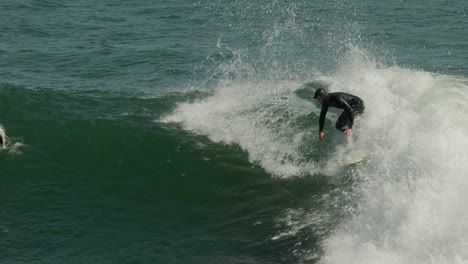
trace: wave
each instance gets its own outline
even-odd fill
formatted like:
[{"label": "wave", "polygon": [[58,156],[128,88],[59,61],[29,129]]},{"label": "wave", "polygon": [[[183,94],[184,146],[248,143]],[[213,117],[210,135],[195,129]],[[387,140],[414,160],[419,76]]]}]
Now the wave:
[{"label": "wave", "polygon": [[[212,141],[238,145],[248,153],[251,162],[258,164],[273,176],[286,177],[317,174],[339,177],[339,161],[357,153],[366,153],[370,160],[356,168],[354,176],[359,183],[353,189],[358,205],[333,234],[324,239],[322,263],[462,263],[468,259],[468,248],[464,242],[468,237],[468,213],[463,209],[467,207],[468,165],[468,122],[466,118],[468,111],[468,80],[462,77],[444,75],[417,70],[382,65],[358,48],[351,47],[344,62],[336,71],[329,75],[321,74],[310,80],[274,82],[259,82],[237,81],[221,82],[212,96],[195,102],[180,103],[173,113],[165,117],[160,121],[181,123],[185,129],[208,136]],[[326,85],[330,92],[340,91],[358,95],[365,100],[366,112],[354,127],[356,139],[349,143],[332,127],[338,113],[329,114],[326,128],[328,137],[326,143],[318,142],[318,109],[316,104],[304,99],[304,92],[318,85]],[[292,226],[290,234],[294,235],[302,226]],[[300,224],[308,223],[306,213]]]},{"label": "wave", "polygon": [[[87,91],[18,86],[11,84],[0,84],[0,95],[2,102],[0,109],[3,114],[0,121],[4,125],[5,130],[0,129],[0,134],[5,131],[6,145],[1,154],[3,158],[16,157],[21,154],[19,158],[31,158],[35,160],[38,155],[44,158],[49,155],[57,157],[53,162],[59,164],[61,159],[65,162],[73,162],[82,157],[91,157],[90,151],[94,150],[95,158],[99,159],[99,152],[108,152],[107,159],[117,159],[123,157],[132,159],[131,152],[135,150],[136,142],[147,142],[169,137],[173,131],[169,128],[163,128],[152,122],[153,119],[172,110],[176,102],[193,100],[206,97],[206,93],[195,91],[160,94],[137,92],[103,91],[99,90]],[[120,149],[118,153],[110,151],[116,148]]]},{"label": "wave", "polygon": [[354,190],[361,195],[357,212],[346,219],[340,228],[324,242],[325,253],[320,263],[465,263],[468,259],[468,248],[465,242],[468,237],[468,218],[466,197],[468,182],[468,152],[466,148],[468,141],[468,122],[466,118],[468,111],[468,82],[466,78],[392,67],[379,69],[372,67],[346,67],[333,79],[335,87],[346,87],[352,93],[362,94],[368,110],[366,116],[360,121],[358,147],[366,150],[372,160],[360,169],[360,179],[364,182]]}]

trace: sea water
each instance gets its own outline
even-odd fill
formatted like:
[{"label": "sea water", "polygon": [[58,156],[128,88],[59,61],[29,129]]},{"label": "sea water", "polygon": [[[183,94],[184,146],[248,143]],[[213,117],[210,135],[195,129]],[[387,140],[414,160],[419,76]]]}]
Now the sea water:
[{"label": "sea water", "polygon": [[[0,151],[0,262],[7,263],[402,263],[468,263],[468,217],[467,209],[468,172],[468,4],[462,0],[446,1],[253,1],[64,1],[46,0],[42,1],[7,1],[0,3],[0,122],[6,130],[7,148]],[[325,125],[326,141],[318,140],[319,105],[311,98],[316,88],[354,94],[365,100],[366,112],[355,121],[353,140],[347,139],[333,127],[340,111],[330,109]],[[343,165],[349,157],[367,155],[367,160],[350,167]]]}]

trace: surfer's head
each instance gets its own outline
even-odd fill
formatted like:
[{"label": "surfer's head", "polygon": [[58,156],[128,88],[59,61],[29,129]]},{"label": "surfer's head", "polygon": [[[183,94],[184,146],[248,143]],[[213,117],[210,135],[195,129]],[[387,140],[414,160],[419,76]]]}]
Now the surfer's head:
[{"label": "surfer's head", "polygon": [[325,101],[327,93],[324,89],[320,88],[318,89],[317,89],[315,93],[314,98],[316,98],[319,103],[322,104],[323,101]]}]

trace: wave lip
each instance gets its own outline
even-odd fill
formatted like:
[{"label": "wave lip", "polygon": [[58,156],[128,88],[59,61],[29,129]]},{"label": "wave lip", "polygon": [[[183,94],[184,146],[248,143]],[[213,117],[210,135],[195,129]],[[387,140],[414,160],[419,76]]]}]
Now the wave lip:
[{"label": "wave lip", "polygon": [[315,169],[314,162],[307,161],[301,150],[301,142],[310,138],[310,131],[303,130],[298,119],[308,114],[310,107],[309,103],[296,97],[291,93],[298,84],[285,82],[277,84],[265,83],[261,84],[253,83],[233,83],[220,87],[212,96],[196,102],[179,104],[176,110],[171,114],[163,118],[162,122],[175,122],[182,123],[185,129],[199,134],[206,135],[213,141],[229,144],[237,144],[247,152],[251,161],[258,164],[275,176],[286,177],[306,173],[312,173]]}]

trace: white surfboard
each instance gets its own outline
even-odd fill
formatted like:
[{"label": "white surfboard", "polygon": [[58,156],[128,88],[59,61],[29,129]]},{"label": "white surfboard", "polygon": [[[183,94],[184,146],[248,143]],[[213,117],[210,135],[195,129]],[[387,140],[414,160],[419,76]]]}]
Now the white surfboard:
[{"label": "white surfboard", "polygon": [[361,162],[366,160],[367,158],[367,156],[365,155],[361,156],[359,156],[352,159],[346,161],[346,164],[349,166],[360,163]]}]

